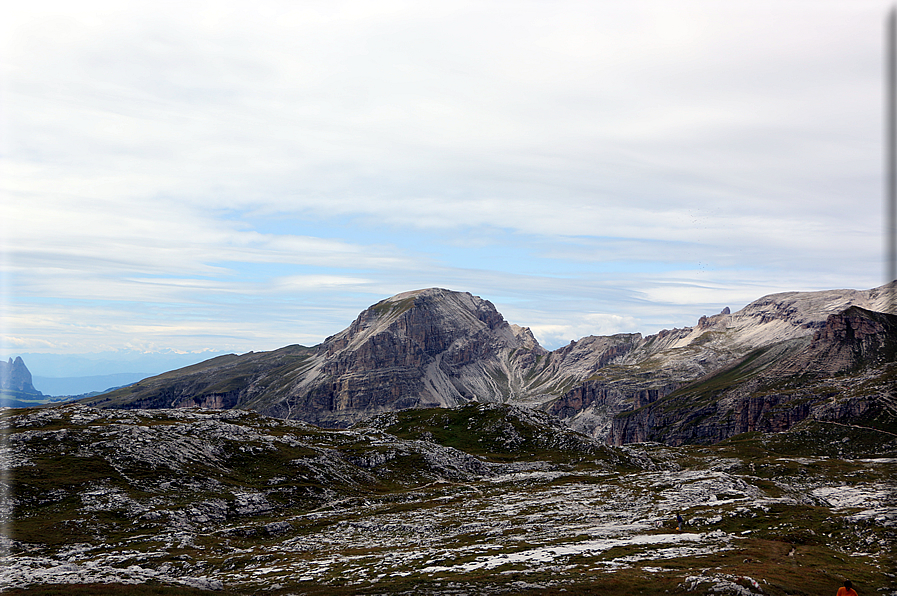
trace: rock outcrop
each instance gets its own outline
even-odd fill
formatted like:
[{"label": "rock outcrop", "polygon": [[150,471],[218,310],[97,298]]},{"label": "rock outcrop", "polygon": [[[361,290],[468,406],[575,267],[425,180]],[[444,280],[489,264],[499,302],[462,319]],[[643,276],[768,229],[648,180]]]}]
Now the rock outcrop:
[{"label": "rock outcrop", "polygon": [[3,402],[15,402],[19,400],[24,400],[40,398],[44,395],[34,387],[32,383],[32,376],[21,357],[16,357],[15,359],[9,358],[8,362],[4,362],[0,359],[0,388],[3,394]]},{"label": "rock outcrop", "polygon": [[[549,410],[560,416],[573,428],[597,436],[604,436],[614,443],[638,441],[658,436],[652,429],[670,424],[668,419],[654,421],[659,405],[644,411],[648,402],[654,402],[703,379],[726,374],[731,370],[741,371],[736,377],[742,382],[745,367],[769,365],[805,349],[821,329],[833,335],[846,314],[857,308],[875,317],[887,308],[896,283],[870,290],[832,290],[817,292],[790,292],[764,296],[732,314],[727,307],[718,315],[701,317],[695,327],[662,331],[638,340],[627,353],[594,372],[588,380],[549,406]],[[894,361],[893,349],[885,347],[892,332],[888,326],[866,327],[860,326],[850,334],[866,333],[865,346],[835,348],[837,342],[828,345],[822,337],[804,357],[812,354],[817,366],[828,367],[819,374],[830,375],[851,357],[844,352],[852,349],[875,351],[877,362]],[[744,426],[716,420],[717,426],[699,430],[710,434],[705,437],[694,436],[690,440],[708,440],[728,437]],[[689,407],[695,419],[706,419],[704,405],[692,403]],[[789,370],[802,370],[807,364],[793,359]],[[668,416],[677,419],[684,414],[681,408]],[[866,366],[870,359],[857,359],[857,366]],[[827,354],[818,353],[825,343]]]},{"label": "rock outcrop", "polygon": [[614,418],[610,426],[609,441],[616,444],[653,440],[674,444],[716,442],[740,433],[755,431],[782,432],[809,418],[847,421],[885,428],[897,422],[897,402],[895,398],[897,367],[897,316],[850,306],[841,312],[830,315],[811,337],[797,338],[758,348],[734,364]]}]

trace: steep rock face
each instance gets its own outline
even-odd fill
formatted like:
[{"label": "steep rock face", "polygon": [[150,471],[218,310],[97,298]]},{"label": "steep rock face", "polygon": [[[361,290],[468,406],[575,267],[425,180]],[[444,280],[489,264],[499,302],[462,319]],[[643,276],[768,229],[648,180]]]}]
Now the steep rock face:
[{"label": "steep rock face", "polygon": [[7,362],[0,361],[0,390],[14,394],[18,394],[40,396],[41,392],[35,389],[32,383],[32,376],[21,357],[16,357],[14,361],[11,357]]},{"label": "steep rock face", "polygon": [[[297,399],[300,412],[323,406],[326,413],[313,421],[333,425],[345,425],[381,412],[412,407],[456,406],[476,397],[485,401],[506,401],[520,384],[520,371],[538,355],[545,353],[526,328],[511,328],[491,303],[469,294],[437,289],[402,293],[380,302],[367,309],[344,331],[327,339],[320,348],[323,358],[309,391],[303,395],[303,383],[298,384],[290,399]],[[282,406],[275,404],[265,413],[282,414]]]},{"label": "steep rock face", "polygon": [[609,442],[616,444],[650,440],[659,440],[671,444],[716,442],[740,433],[753,431],[782,432],[809,418],[849,421],[872,417],[891,425],[897,417],[894,398],[897,344],[897,316],[853,306],[829,316],[810,338],[796,338],[758,349],[732,366],[707,376],[660,399],[617,416],[610,425]]},{"label": "steep rock face", "polygon": [[634,381],[618,381],[609,383],[601,380],[590,380],[564,394],[561,398],[547,405],[547,412],[556,416],[567,423],[571,427],[603,440],[610,432],[611,423],[617,415],[653,402],[670,393],[678,387],[677,383],[663,384],[649,383]]},{"label": "steep rock face", "polygon": [[618,412],[630,409],[629,407],[620,408],[619,404],[623,403],[627,405],[631,404],[636,408],[652,403],[675,390],[678,386],[674,384],[650,388],[641,388],[637,385],[620,383],[615,386],[610,386],[599,381],[586,381],[585,383],[566,393],[559,399],[551,403],[547,411],[561,418],[568,418],[589,407],[596,406],[602,407],[609,411],[614,410]]},{"label": "steep rock face", "polygon": [[842,312],[829,316],[824,327],[816,333],[805,357],[796,361],[789,367],[790,371],[806,370],[811,363],[817,365],[812,369],[819,374],[832,374],[867,365],[894,361],[897,354],[897,318],[889,314],[870,311],[857,306],[852,306]]},{"label": "steep rock face", "polygon": [[[796,349],[803,349],[822,330],[829,334],[837,334],[845,313],[853,307],[868,312],[886,310],[895,287],[893,283],[873,290],[832,290],[817,292],[790,292],[765,296],[732,313],[727,308],[717,315],[700,317],[695,327],[662,331],[639,340],[625,353],[607,363],[611,365],[594,372],[588,382],[604,399],[593,401],[564,395],[547,409],[555,412],[574,428],[597,437],[603,436],[616,443],[647,440],[660,422],[627,417],[613,424],[618,435],[611,436],[611,417],[645,406],[639,392],[660,398],[679,388],[734,367],[761,349],[780,346],[767,354],[768,358],[783,358]],[[877,350],[879,360],[894,353],[875,345],[890,332],[883,328],[863,330],[854,323],[849,332],[867,336],[868,347],[855,349]],[[743,427],[717,419],[722,426],[708,431],[731,437],[730,429]],[[833,366],[837,359],[833,356],[824,357],[811,351],[817,361]],[[806,368],[806,364],[795,360],[792,364],[794,374]],[[820,339],[831,350],[845,350],[826,340]],[[844,352],[840,357],[845,362],[854,357]]]}]

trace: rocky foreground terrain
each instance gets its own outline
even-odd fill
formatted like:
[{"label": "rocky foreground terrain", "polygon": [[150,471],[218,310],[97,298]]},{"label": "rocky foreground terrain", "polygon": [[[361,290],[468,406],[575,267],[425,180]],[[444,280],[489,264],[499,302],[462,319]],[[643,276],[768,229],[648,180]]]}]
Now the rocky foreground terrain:
[{"label": "rocky foreground terrain", "polygon": [[[508,405],[474,403],[450,409],[420,409],[385,413],[349,429],[328,429],[239,409],[99,409],[77,405],[0,412],[7,433],[2,444],[4,559],[0,588],[11,594],[200,594],[210,590],[230,594],[734,594],[739,595],[834,594],[844,578],[852,579],[860,594],[897,594],[894,549],[897,538],[897,497],[893,480],[897,459],[897,430],[874,420],[867,426],[806,418],[784,433],[745,433],[715,445],[665,446],[654,442],[618,447],[572,431],[546,413]],[[677,511],[687,520],[681,531],[675,525]]]},{"label": "rocky foreground terrain", "polygon": [[270,352],[225,356],[144,380],[127,388],[81,401],[87,405],[108,408],[234,408],[341,429],[379,414],[411,408],[458,407],[471,401],[512,404],[548,412],[576,430],[613,444],[658,440],[671,445],[716,442],[746,431],[782,431],[809,417],[845,423],[892,418],[897,406],[897,315],[885,313],[895,284],[863,291],[790,292],[762,297],[736,312],[701,317],[693,328],[665,330],[647,337],[637,333],[586,337],[550,353],[539,345],[529,329],[509,324],[488,300],[439,288],[407,292],[388,298],[363,311],[348,328],[313,347],[289,346]]}]

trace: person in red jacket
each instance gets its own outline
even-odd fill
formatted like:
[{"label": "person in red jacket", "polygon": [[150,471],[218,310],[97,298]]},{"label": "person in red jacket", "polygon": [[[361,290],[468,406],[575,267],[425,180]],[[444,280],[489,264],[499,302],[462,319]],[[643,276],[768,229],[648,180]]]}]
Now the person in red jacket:
[{"label": "person in red jacket", "polygon": [[850,580],[846,580],[843,587],[840,587],[837,593],[837,596],[858,596],[857,592],[852,588],[852,583]]}]

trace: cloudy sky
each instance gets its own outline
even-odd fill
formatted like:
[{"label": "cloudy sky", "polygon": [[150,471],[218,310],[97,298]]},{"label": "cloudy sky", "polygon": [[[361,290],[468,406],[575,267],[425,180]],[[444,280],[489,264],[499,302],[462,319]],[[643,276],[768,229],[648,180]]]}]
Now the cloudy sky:
[{"label": "cloudy sky", "polygon": [[312,345],[346,327],[363,308],[401,291],[435,286],[470,292],[492,301],[510,322],[528,326],[549,349],[586,335],[656,330],[694,324],[697,318],[778,291],[873,287],[882,284],[882,86],[885,1],[630,1],[264,2],[28,2],[4,7],[1,106],[3,352],[79,353],[112,350],[259,351],[294,343]]}]

